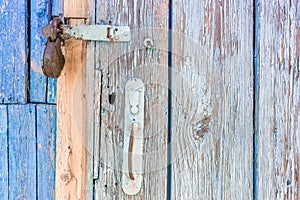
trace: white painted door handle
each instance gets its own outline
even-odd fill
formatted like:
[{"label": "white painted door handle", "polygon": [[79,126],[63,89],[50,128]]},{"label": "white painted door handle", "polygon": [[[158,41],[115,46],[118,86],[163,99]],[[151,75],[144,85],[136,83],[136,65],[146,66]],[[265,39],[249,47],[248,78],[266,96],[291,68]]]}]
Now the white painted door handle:
[{"label": "white painted door handle", "polygon": [[143,148],[144,140],[143,142],[144,119],[144,84],[141,79],[134,78],[127,81],[125,87],[125,94],[124,125],[124,133],[123,138],[124,146],[123,150],[122,177],[122,188],[125,193],[129,195],[133,195],[137,194],[140,190],[142,185],[143,175]]}]

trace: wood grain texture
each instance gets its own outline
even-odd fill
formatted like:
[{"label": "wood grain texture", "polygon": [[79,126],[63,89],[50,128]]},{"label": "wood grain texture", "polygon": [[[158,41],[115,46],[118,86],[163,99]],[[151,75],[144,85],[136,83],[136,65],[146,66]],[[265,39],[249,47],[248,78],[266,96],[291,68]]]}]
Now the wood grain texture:
[{"label": "wood grain texture", "polygon": [[0,37],[0,50],[1,48],[0,59],[1,64],[0,73],[0,103],[26,103],[27,101],[28,78],[27,63],[28,48],[27,39],[27,25],[28,21],[27,18],[28,14],[27,9],[27,1],[24,0],[18,1],[1,0],[0,3],[0,18],[1,22],[0,29],[1,32]]},{"label": "wood grain texture", "polygon": [[36,119],[37,127],[36,131],[37,137],[37,193],[37,199],[45,199],[49,200],[54,199],[55,179],[55,156],[56,134],[56,106],[50,105],[37,105],[36,110]]},{"label": "wood grain texture", "polygon": [[8,137],[7,110],[7,106],[1,105],[0,106],[0,153],[0,164],[1,162],[0,169],[0,195],[2,199],[8,199],[8,191],[9,193],[8,186],[8,140],[7,135]]},{"label": "wood grain texture", "polygon": [[9,134],[8,138],[9,154],[9,198],[18,200],[29,199],[36,199],[37,193],[37,189],[36,172],[37,168],[36,157],[36,133],[35,129],[36,127],[36,105],[9,105],[8,108],[8,118],[9,128],[8,130]]},{"label": "wood grain texture", "polygon": [[[86,161],[86,199],[93,199],[94,195],[94,183],[93,179],[95,178],[95,174],[96,170],[94,170],[94,155],[93,148],[96,141],[94,137],[94,110],[93,101],[89,101],[94,99],[94,93],[88,91],[95,91],[94,88],[94,74],[95,74],[94,67],[96,62],[95,53],[96,42],[87,42],[87,48],[86,67],[85,65],[86,71],[86,107],[85,105],[86,111],[86,117],[85,115],[86,121],[86,150],[87,148]],[[96,8],[94,0],[88,0],[88,17],[86,21],[87,24],[95,24],[95,14]],[[98,173],[97,175],[96,179],[98,177]],[[99,73],[98,71],[95,72]]]},{"label": "wood grain texture", "polygon": [[253,108],[253,48],[252,44],[253,28],[253,1],[247,0],[243,1],[221,0],[191,1],[173,0],[173,6],[173,50],[173,56],[172,63],[173,67],[172,110],[172,199],[252,199],[252,164],[253,120],[252,116]]},{"label": "wood grain texture", "polygon": [[300,199],[300,185],[299,181],[300,173],[300,114],[300,78],[300,2],[296,0],[279,0],[277,1],[259,1],[260,5],[259,12],[260,27],[259,31],[260,37],[259,47],[260,51],[260,71],[259,104],[258,155],[257,159],[258,183],[258,199]]},{"label": "wood grain texture", "polygon": [[64,0],[64,16],[65,18],[82,19],[86,19],[88,16],[88,7],[87,0],[81,1],[83,0]]},{"label": "wood grain texture", "polygon": [[[52,104],[56,104],[57,88],[57,78],[48,78],[47,89],[47,103]],[[52,0],[52,10],[51,12],[52,16],[58,16],[63,17],[63,0]]]},{"label": "wood grain texture", "polygon": [[55,16],[63,16],[64,12],[64,1],[62,0],[52,0],[52,15]]},{"label": "wood grain texture", "polygon": [[[92,132],[94,137],[94,176],[95,183],[94,188],[95,199],[166,199],[166,167],[167,155],[166,151],[167,123],[167,78],[168,69],[167,65],[168,31],[168,1],[110,1],[102,0],[97,2],[96,7],[96,23],[110,23],[116,25],[127,25],[134,29],[131,42],[127,44],[98,43],[95,52],[95,63],[88,67],[87,75],[88,81],[89,92],[93,93],[90,97],[94,103],[90,104],[95,109],[93,113],[88,112],[89,116],[88,121],[93,120],[94,123]],[[135,196],[128,196],[122,190],[121,184],[122,148],[124,124],[123,125],[124,107],[124,95],[125,81],[134,77],[142,79],[145,84],[146,89],[145,102],[145,126],[144,131],[145,141],[144,146],[145,156],[143,157],[144,167],[143,182],[141,191]],[[154,45],[153,49],[146,50],[144,46],[144,39],[149,37],[154,41]],[[116,101],[112,105],[109,101],[109,94],[116,93]],[[162,28],[160,29],[152,29],[148,27]],[[93,50],[92,48],[88,50],[88,54]]]},{"label": "wood grain texture", "polygon": [[43,37],[40,31],[42,27],[48,24],[48,6],[49,8],[48,0],[31,0],[31,4],[30,27],[30,85],[30,102],[35,102],[46,103],[46,99],[47,97],[46,93],[47,89],[47,77],[43,74],[42,69],[42,65],[43,53],[47,39],[47,38]]},{"label": "wood grain texture", "polygon": [[47,104],[56,104],[57,88],[57,78],[47,78],[48,82],[47,83]]},{"label": "wood grain texture", "polygon": [[[52,104],[56,103],[56,79],[52,78],[47,78],[43,73],[41,68],[42,64],[43,54],[47,38],[43,37],[40,31],[42,27],[48,24],[51,18],[49,8],[53,5],[49,5],[50,1],[46,0],[31,0],[30,29],[30,88],[29,92],[30,98],[30,102],[35,103],[50,103]],[[60,9],[55,7],[54,9]]]},{"label": "wood grain texture", "polygon": [[[64,199],[85,199],[85,183],[86,161],[85,138],[85,70],[86,42],[84,41],[70,39],[66,41],[65,52],[65,57],[66,61],[64,69],[58,81],[57,102],[58,121],[57,124],[57,148],[56,171],[56,180],[55,199],[59,200]],[[84,20],[77,20],[70,20],[71,26],[84,23]]]}]

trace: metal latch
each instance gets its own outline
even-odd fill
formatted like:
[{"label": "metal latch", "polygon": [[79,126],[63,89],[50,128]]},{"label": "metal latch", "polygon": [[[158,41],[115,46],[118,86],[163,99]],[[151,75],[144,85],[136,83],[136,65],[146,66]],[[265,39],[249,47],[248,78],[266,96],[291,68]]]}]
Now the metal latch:
[{"label": "metal latch", "polygon": [[142,173],[143,171],[143,153],[144,117],[144,97],[145,89],[144,84],[141,79],[134,78],[127,81],[125,87],[125,103],[124,118],[125,116],[124,125],[124,147],[123,154],[122,173],[123,171],[122,180],[122,188],[125,193],[129,195],[135,195],[140,191],[142,183],[143,177]]},{"label": "metal latch", "polygon": [[61,43],[65,40],[71,38],[94,41],[111,42],[129,42],[131,38],[130,32],[130,28],[127,26],[98,25],[79,25],[72,27],[63,24],[62,20],[59,17],[55,17],[50,23],[42,28],[41,32],[43,36],[48,38],[44,52],[43,59],[43,64],[42,68],[45,75],[49,77],[55,78],[59,77],[65,63],[64,57],[61,50]]},{"label": "metal latch", "polygon": [[63,29],[64,37],[74,37],[75,39],[88,40],[94,41],[115,42],[129,42],[130,40],[130,31],[129,27],[125,26],[120,26],[100,25],[76,25],[78,26],[70,27],[66,27],[66,25]]}]

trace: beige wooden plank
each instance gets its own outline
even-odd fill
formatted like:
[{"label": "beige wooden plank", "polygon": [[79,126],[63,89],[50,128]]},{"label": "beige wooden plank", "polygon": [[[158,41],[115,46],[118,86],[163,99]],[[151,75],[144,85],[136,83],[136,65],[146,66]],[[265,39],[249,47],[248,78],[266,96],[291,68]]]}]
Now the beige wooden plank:
[{"label": "beige wooden plank", "polygon": [[[66,40],[65,51],[65,56],[66,62],[62,74],[58,80],[57,105],[58,112],[57,133],[56,180],[55,199],[59,200],[70,199],[85,199],[86,162],[85,135],[85,82],[86,84],[85,75],[86,42],[72,39]],[[84,20],[74,20],[70,20],[71,26],[78,24],[84,23]]]},{"label": "beige wooden plank", "polygon": [[[85,106],[87,115],[85,116],[86,120],[85,125],[86,123],[86,159],[87,157],[86,164],[86,199],[93,199],[94,190],[93,189],[93,178],[94,174],[93,165],[93,152],[94,134],[93,129],[94,125],[93,124],[94,120],[93,117],[95,116],[87,113],[94,113],[93,99],[94,95],[94,88],[94,84],[91,84],[91,81],[94,80],[94,76],[95,70],[94,71],[95,61],[95,42],[88,41],[87,44],[86,70],[86,104]],[[86,24],[95,24],[95,0],[88,0],[88,19],[86,20]]]},{"label": "beige wooden plank", "polygon": [[[94,162],[99,164],[99,173],[94,173],[95,183],[95,199],[165,199],[166,191],[166,159],[167,109],[167,69],[167,31],[161,33],[152,29],[132,30],[132,41],[128,44],[112,44],[103,43],[97,44],[96,55],[96,61],[94,74],[88,77],[94,77],[87,86],[95,89],[95,96],[91,95],[95,102],[95,111],[90,118],[94,120],[94,138],[100,137],[99,143],[94,146],[100,146],[99,159],[95,158]],[[146,137],[144,151],[146,152],[144,160],[145,164],[143,185],[140,193],[132,197],[128,196],[121,190],[121,174],[120,170],[122,158],[122,153],[120,150],[122,146],[124,98],[124,88],[126,80],[133,77],[141,78],[146,84],[146,101],[145,120],[146,120],[144,132]],[[154,2],[149,0],[143,1],[137,1],[101,0],[97,2],[97,23],[106,22],[110,21],[114,25],[129,25],[132,29],[146,27],[160,27],[165,30],[168,28],[168,2],[160,0]],[[156,49],[152,51],[146,51],[143,45],[144,39],[148,37],[152,38]],[[116,93],[116,101],[112,106],[109,102],[109,95],[112,91]],[[99,108],[100,102],[100,94],[102,98],[102,106],[101,111]],[[160,153],[150,154],[158,150]],[[99,86],[101,75],[103,79]],[[93,170],[97,172],[97,165]],[[102,87],[102,94],[99,92]]]},{"label": "beige wooden plank", "polygon": [[173,7],[173,12],[174,31],[179,32],[173,34],[173,56],[172,119],[172,199],[252,199],[252,179],[253,105],[253,45],[253,1],[247,0],[243,1],[223,0],[208,0],[202,1],[192,0],[188,2],[183,0],[174,0]]},{"label": "beige wooden plank", "polygon": [[258,199],[300,199],[300,185],[299,181],[300,173],[300,114],[300,78],[299,80],[300,71],[300,2],[296,0],[286,0],[266,1],[260,1],[260,41],[259,45],[260,51],[260,78],[259,101],[259,121],[258,144],[258,156],[257,160],[258,164]]},{"label": "beige wooden plank", "polygon": [[87,18],[88,16],[88,0],[64,0],[64,17],[67,18],[80,19]]}]

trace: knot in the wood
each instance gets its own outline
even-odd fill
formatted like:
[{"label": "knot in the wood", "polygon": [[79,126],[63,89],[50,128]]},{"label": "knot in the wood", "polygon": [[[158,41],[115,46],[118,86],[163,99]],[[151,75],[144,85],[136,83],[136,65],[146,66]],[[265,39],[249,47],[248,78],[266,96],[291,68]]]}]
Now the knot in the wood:
[{"label": "knot in the wood", "polygon": [[72,176],[70,172],[68,171],[63,173],[62,173],[60,177],[65,183],[67,183],[71,180]]},{"label": "knot in the wood", "polygon": [[195,125],[193,129],[193,135],[194,139],[198,141],[202,141],[205,137],[205,136],[209,131],[209,125],[211,121],[211,116],[212,115],[208,116],[202,119],[198,122]]}]

